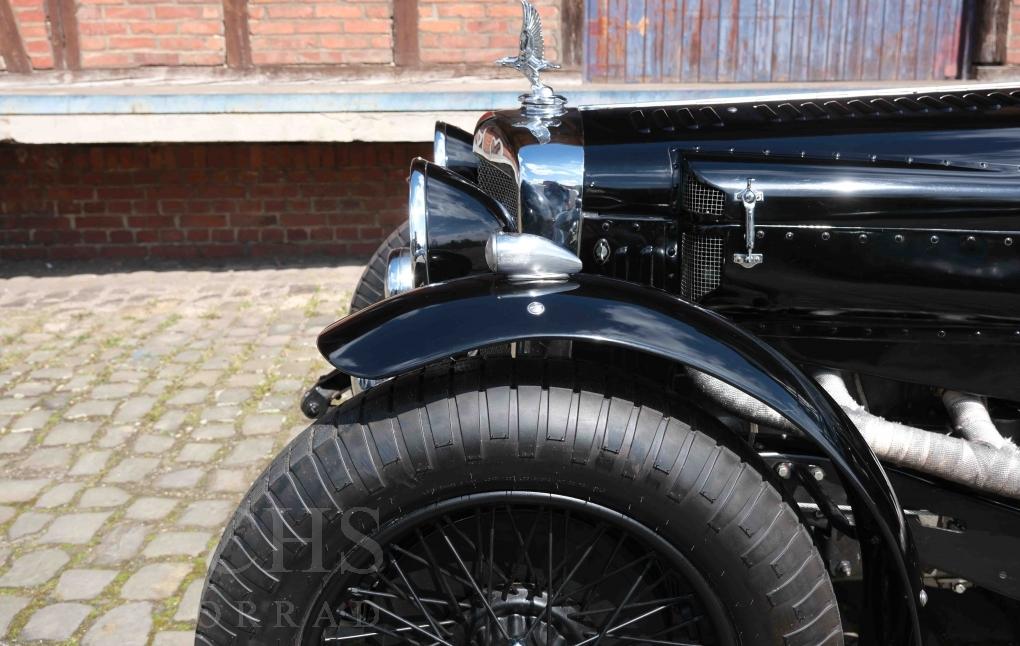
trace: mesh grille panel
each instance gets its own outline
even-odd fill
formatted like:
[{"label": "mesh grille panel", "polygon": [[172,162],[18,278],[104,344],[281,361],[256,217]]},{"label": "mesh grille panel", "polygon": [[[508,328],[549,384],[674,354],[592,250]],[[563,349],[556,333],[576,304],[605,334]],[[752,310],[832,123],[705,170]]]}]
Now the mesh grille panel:
[{"label": "mesh grille panel", "polygon": [[692,173],[688,172],[685,180],[683,194],[683,207],[691,212],[696,213],[719,216],[723,215],[725,195],[722,191],[697,180]]},{"label": "mesh grille panel", "polygon": [[683,252],[681,264],[681,294],[686,300],[697,301],[720,285],[721,277],[723,241],[721,237],[695,235],[684,233],[682,237],[682,246]]},{"label": "mesh grille panel", "polygon": [[479,155],[478,160],[478,185],[483,191],[503,205],[511,216],[516,218],[519,198],[518,188],[512,177],[500,169],[496,165]]}]

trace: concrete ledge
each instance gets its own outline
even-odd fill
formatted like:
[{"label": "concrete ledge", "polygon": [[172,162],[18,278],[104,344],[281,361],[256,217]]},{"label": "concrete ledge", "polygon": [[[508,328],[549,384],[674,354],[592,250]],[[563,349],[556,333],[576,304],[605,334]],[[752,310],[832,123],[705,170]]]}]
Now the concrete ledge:
[{"label": "concrete ledge", "polygon": [[172,114],[149,115],[127,114],[28,115],[0,116],[0,141],[34,144],[225,142],[424,142],[432,140],[435,120],[443,120],[471,132],[481,113],[476,112],[352,112],[348,113],[262,114]]},{"label": "concrete ledge", "polygon": [[[104,82],[49,86],[5,83],[0,86],[0,140],[37,144],[92,143],[327,141],[431,141],[434,120],[444,120],[469,130],[486,110],[515,107],[526,85],[517,79],[397,83],[338,83],[216,84],[123,86]],[[682,86],[676,85],[585,85],[569,79],[556,87],[573,106],[773,95],[802,92],[878,88],[879,84],[726,84]]]}]

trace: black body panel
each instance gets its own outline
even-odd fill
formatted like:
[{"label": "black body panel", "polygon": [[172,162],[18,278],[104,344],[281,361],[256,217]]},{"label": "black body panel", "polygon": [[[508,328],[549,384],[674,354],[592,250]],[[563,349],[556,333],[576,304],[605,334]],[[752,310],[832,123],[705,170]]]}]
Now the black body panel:
[{"label": "black body panel", "polygon": [[[787,101],[749,101],[696,106],[629,107],[582,110],[586,145],[585,210],[601,218],[657,217],[674,219],[682,232],[722,239],[720,278],[698,302],[737,321],[795,359],[894,379],[970,391],[1007,399],[1020,400],[1020,378],[1014,368],[1020,356],[1020,90],[985,90]],[[733,263],[733,254],[744,252],[744,209],[735,197],[750,177],[765,199],[755,207],[755,252],[764,254],[764,263],[749,269]],[[691,185],[717,200],[711,207],[692,210]],[[580,250],[585,259],[595,241],[585,237]],[[585,271],[606,273],[590,261]]]}]

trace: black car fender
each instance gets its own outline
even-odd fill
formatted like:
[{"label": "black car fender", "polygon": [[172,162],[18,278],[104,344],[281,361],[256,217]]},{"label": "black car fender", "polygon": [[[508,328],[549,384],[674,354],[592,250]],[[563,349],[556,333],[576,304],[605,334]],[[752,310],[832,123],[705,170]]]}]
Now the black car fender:
[{"label": "black car fender", "polygon": [[561,339],[607,343],[672,360],[712,375],[764,402],[787,417],[834,464],[851,504],[861,543],[869,616],[864,631],[878,644],[921,644],[920,619],[921,579],[913,540],[885,471],[851,421],[820,387],[780,353],[722,317],[662,291],[629,282],[589,275],[576,275],[567,280],[522,282],[487,273],[432,285],[391,297],[329,326],[318,336],[318,349],[337,369],[351,376],[376,379],[394,376],[469,350],[500,343],[533,339]]}]

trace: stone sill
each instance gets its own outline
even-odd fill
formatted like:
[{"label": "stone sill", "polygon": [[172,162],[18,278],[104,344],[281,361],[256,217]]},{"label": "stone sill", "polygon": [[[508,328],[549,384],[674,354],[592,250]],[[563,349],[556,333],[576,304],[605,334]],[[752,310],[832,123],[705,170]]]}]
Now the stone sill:
[{"label": "stone sill", "polygon": [[[232,77],[182,76],[124,77],[109,75],[68,80],[57,74],[47,82],[37,75],[0,77],[0,141],[39,144],[194,142],[266,142],[431,141],[434,121],[441,119],[469,131],[485,111],[515,107],[527,84],[520,78],[501,79],[429,77],[343,81],[321,77],[283,79],[264,75]],[[574,106],[644,102],[669,102],[813,92],[877,89],[904,86],[877,83],[839,84],[807,83],[663,85],[651,84],[584,84],[576,74],[549,74],[548,82]]]}]

